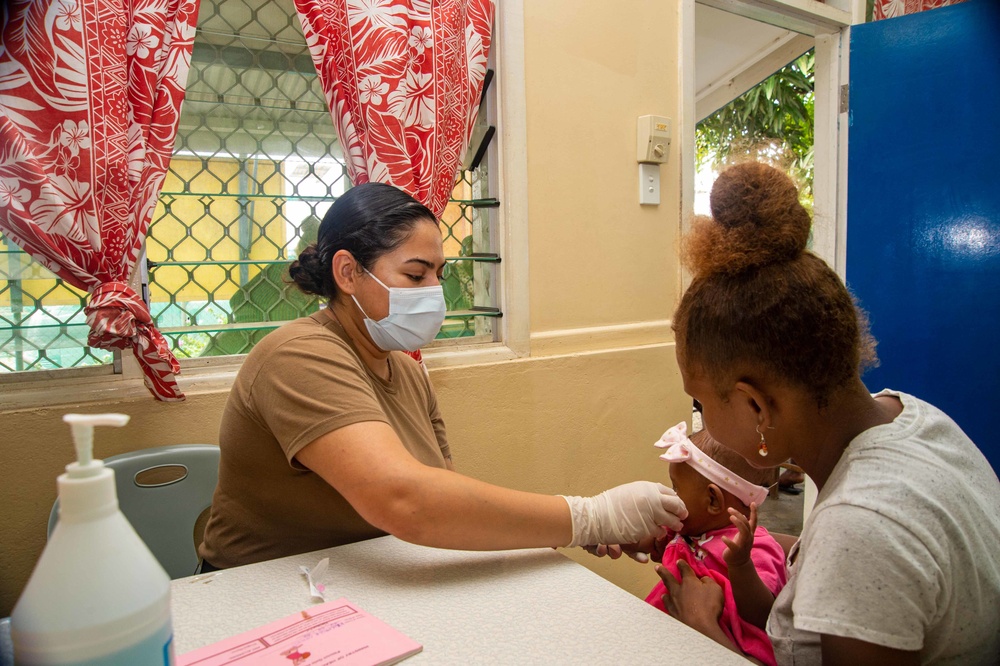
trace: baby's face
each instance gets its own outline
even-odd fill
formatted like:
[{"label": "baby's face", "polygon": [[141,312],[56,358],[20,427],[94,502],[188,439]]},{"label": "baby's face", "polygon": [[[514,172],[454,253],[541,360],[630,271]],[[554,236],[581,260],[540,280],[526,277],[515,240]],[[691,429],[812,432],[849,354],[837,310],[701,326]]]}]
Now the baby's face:
[{"label": "baby's face", "polygon": [[688,536],[699,536],[713,528],[714,516],[707,512],[710,499],[708,488],[708,481],[689,465],[685,463],[669,463],[669,474],[673,488],[685,504],[689,515],[684,521],[680,534]]}]

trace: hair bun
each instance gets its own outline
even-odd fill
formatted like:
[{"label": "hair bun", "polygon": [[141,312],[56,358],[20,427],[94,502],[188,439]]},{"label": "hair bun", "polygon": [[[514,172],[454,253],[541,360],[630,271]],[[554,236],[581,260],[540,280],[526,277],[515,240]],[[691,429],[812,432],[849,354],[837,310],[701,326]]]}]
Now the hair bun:
[{"label": "hair bun", "polygon": [[289,276],[304,293],[324,296],[328,296],[329,282],[332,282],[332,275],[328,276],[329,272],[316,244],[314,243],[309,245],[300,252],[296,260],[292,261],[288,269]]},{"label": "hair bun", "polygon": [[811,218],[799,201],[799,193],[793,181],[782,171],[760,163],[748,162],[728,168],[720,174],[713,186],[710,199],[712,218],[697,217],[690,233],[685,238],[684,255],[685,263],[696,276],[718,273],[735,274],[750,268],[795,259],[806,249],[811,226]]}]

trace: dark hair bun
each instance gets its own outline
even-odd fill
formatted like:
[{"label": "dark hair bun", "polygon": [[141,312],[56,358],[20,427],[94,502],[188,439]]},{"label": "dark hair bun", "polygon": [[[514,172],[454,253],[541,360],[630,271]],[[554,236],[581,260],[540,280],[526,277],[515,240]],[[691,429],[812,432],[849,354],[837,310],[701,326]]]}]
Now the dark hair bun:
[{"label": "dark hair bun", "polygon": [[780,170],[760,163],[748,162],[728,168],[719,175],[711,191],[711,218],[697,217],[691,231],[684,239],[684,262],[696,277],[716,273],[735,274],[751,268],[795,259],[806,249],[811,226],[811,218],[799,201],[798,191],[792,180]]},{"label": "dark hair bun", "polygon": [[332,275],[315,244],[311,244],[302,250],[297,259],[293,261],[289,267],[289,276],[304,293],[328,296],[330,283],[332,279]]}]

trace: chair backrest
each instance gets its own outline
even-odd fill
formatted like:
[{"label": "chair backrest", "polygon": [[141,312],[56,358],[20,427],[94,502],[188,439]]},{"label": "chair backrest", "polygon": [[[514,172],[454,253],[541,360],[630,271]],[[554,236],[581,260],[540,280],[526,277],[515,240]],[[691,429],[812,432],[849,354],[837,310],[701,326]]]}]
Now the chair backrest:
[{"label": "chair backrest", "polygon": [[0,666],[13,666],[13,644],[11,638],[10,617],[0,618]]},{"label": "chair backrest", "polygon": [[[157,447],[105,458],[104,464],[115,471],[117,494],[121,511],[172,579],[194,574],[199,561],[196,549],[194,530],[198,518],[211,503],[218,477],[219,448],[211,445],[194,444]],[[50,536],[58,521],[58,498],[50,513],[48,532]]]}]

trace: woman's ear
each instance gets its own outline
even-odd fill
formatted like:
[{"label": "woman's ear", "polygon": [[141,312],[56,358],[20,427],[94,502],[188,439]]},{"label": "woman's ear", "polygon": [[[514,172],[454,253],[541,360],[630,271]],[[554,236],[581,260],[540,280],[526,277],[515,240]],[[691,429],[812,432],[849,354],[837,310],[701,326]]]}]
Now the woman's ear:
[{"label": "woman's ear", "polygon": [[711,515],[718,515],[724,513],[727,509],[724,494],[720,487],[713,483],[709,483],[707,487],[707,497],[708,501],[707,506],[708,513]]},{"label": "woman's ear", "polygon": [[741,409],[741,416],[754,421],[754,427],[760,426],[762,431],[765,428],[773,428],[772,424],[774,413],[772,401],[767,393],[754,383],[740,380],[735,384],[734,399],[740,401],[736,406]]},{"label": "woman's ear", "polygon": [[332,259],[332,268],[333,276],[338,291],[350,295],[356,294],[356,278],[360,268],[358,262],[349,251],[341,249],[336,252]]}]

